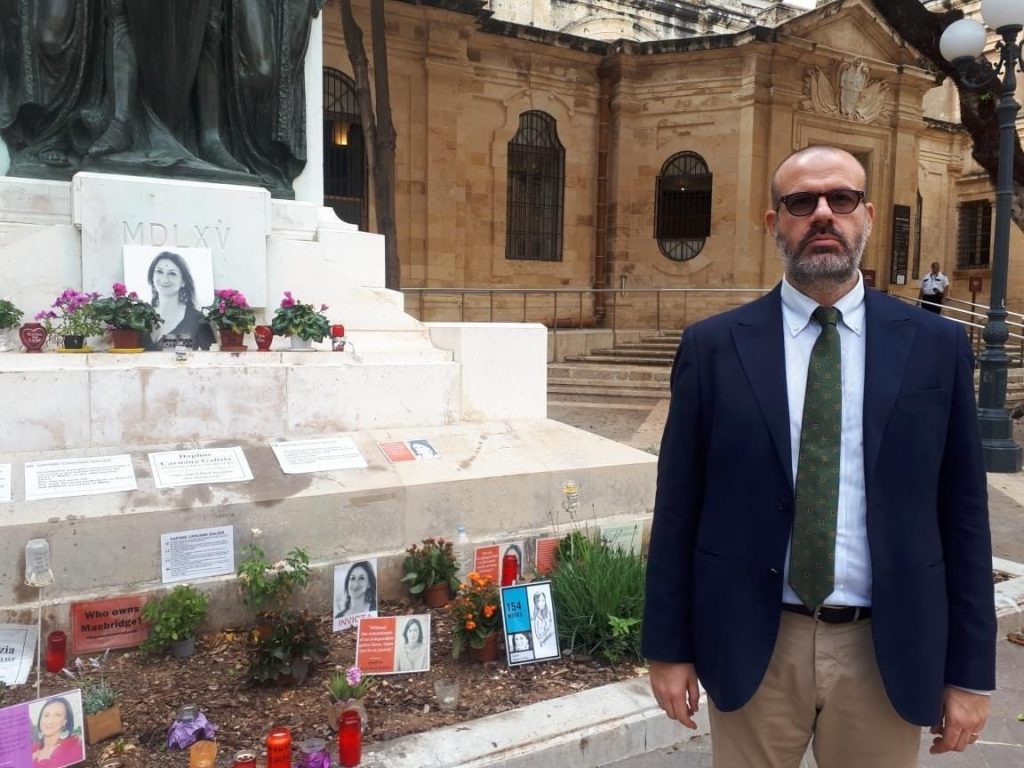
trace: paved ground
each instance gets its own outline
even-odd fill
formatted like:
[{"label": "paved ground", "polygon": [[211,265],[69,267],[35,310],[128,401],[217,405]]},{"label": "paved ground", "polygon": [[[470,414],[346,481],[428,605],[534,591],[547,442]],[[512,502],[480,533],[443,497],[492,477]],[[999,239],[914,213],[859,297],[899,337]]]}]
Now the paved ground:
[{"label": "paved ground", "polygon": [[[1001,639],[998,644],[998,689],[992,700],[992,716],[977,746],[964,754],[933,756],[928,754],[931,736],[923,733],[920,768],[1020,768],[1024,763],[1024,724],[1017,716],[1024,717],[1024,647]],[[667,399],[643,405],[572,403],[549,402],[549,417],[643,450],[657,451],[667,410]],[[990,475],[990,516],[993,534],[994,554],[1024,564],[1024,476]],[[609,764],[607,768],[708,768],[711,764],[709,739],[705,737],[690,740],[685,729],[680,726],[680,744],[670,749],[652,752],[640,757]],[[1018,444],[1024,444],[1024,425],[1015,429]],[[805,766],[814,766],[813,760],[807,760]]]}]

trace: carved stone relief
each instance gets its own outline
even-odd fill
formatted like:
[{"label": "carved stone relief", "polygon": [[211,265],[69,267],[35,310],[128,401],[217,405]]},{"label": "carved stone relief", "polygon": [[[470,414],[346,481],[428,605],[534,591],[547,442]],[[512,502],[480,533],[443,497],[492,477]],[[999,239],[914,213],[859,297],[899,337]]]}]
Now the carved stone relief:
[{"label": "carved stone relief", "polygon": [[804,86],[805,97],[800,107],[807,111],[845,119],[856,122],[884,124],[888,117],[888,84],[880,80],[871,80],[869,68],[859,59],[840,64],[831,75],[817,66],[809,68],[805,77]]}]

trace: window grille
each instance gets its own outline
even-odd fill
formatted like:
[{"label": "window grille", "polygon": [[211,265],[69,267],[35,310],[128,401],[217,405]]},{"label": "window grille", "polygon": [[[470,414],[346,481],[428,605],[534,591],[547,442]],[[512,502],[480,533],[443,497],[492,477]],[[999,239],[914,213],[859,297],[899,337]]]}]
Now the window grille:
[{"label": "window grille", "polygon": [[655,237],[663,254],[673,261],[684,261],[693,258],[700,253],[711,232],[712,175],[702,156],[692,152],[682,152],[671,157],[664,165],[656,183]]},{"label": "window grille", "polygon": [[565,150],[558,138],[555,120],[548,114],[538,111],[527,111],[520,116],[518,131],[508,144],[508,171],[506,249],[506,259],[549,261],[562,261],[563,216],[565,176]]},{"label": "window grille", "polygon": [[987,268],[990,263],[992,226],[992,207],[989,201],[983,200],[963,203],[959,208],[959,218],[957,252],[957,269]]},{"label": "window grille", "polygon": [[366,198],[368,183],[365,142],[353,79],[333,68],[323,68],[323,105],[324,189],[325,205],[333,208],[341,219],[367,230],[368,208]]}]

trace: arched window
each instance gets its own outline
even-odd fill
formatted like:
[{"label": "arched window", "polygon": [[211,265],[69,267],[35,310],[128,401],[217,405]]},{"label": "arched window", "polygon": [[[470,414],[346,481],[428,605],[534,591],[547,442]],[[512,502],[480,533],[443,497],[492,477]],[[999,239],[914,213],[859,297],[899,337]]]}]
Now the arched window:
[{"label": "arched window", "polygon": [[355,224],[363,230],[367,230],[367,217],[366,192],[368,188],[365,144],[353,79],[333,68],[323,68],[323,130],[324,152],[324,205],[332,207],[342,220]]},{"label": "arched window", "polygon": [[684,261],[693,258],[700,253],[711,230],[712,176],[704,159],[698,154],[691,152],[682,152],[671,157],[664,165],[656,183],[655,237],[663,254],[672,261]]},{"label": "arched window", "polygon": [[562,261],[562,232],[565,174],[564,169],[564,148],[558,139],[555,120],[548,114],[538,111],[527,111],[521,115],[517,132],[508,145],[508,184],[506,238],[506,259],[550,261]]}]

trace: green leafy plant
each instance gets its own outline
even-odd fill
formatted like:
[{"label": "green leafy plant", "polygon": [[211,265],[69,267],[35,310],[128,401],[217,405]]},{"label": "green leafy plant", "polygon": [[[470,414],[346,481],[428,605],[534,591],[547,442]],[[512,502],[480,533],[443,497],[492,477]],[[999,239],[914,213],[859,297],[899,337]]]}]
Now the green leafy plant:
[{"label": "green leafy plant", "polygon": [[120,330],[134,330],[145,333],[151,332],[162,320],[155,307],[150,303],[139,298],[135,291],[128,292],[125,285],[116,282],[112,287],[112,296],[97,298],[92,305],[97,319],[111,329]]},{"label": "green leafy plant", "polygon": [[311,663],[324,657],[328,647],[319,634],[319,618],[305,610],[264,615],[264,625],[251,631],[248,636],[248,675],[251,681],[301,684],[308,674]]},{"label": "green leafy plant", "polygon": [[488,635],[498,631],[501,626],[500,600],[499,589],[490,577],[473,572],[467,576],[468,581],[460,587],[459,592],[449,606],[452,619],[452,656],[457,659],[466,647],[482,648]]},{"label": "green leafy plant", "polygon": [[577,653],[600,656],[614,664],[625,658],[640,660],[640,626],[643,605],[645,565],[641,558],[620,549],[611,549],[603,542],[591,543],[575,548],[571,557],[563,558],[551,575],[552,598],[558,617],[558,631],[563,646]]},{"label": "green leafy plant", "polygon": [[203,307],[202,312],[210,325],[222,330],[229,330],[243,334],[250,332],[255,328],[256,322],[255,313],[249,305],[245,296],[239,291],[232,289],[221,289],[215,291],[215,300],[213,304]]},{"label": "green leafy plant", "polygon": [[113,707],[118,701],[119,695],[109,684],[101,680],[100,682],[88,683],[82,687],[82,703],[84,715],[93,715]]},{"label": "green leafy plant", "polygon": [[579,530],[575,530],[565,536],[560,540],[555,552],[555,560],[559,563],[586,556],[595,544],[592,539]]},{"label": "green leafy plant", "polygon": [[15,328],[19,326],[24,313],[9,299],[5,298],[0,299],[0,329]]},{"label": "green leafy plant", "polygon": [[358,666],[352,666],[343,672],[338,672],[329,679],[327,686],[330,701],[334,703],[363,698],[373,686],[374,682],[372,678],[363,674]]},{"label": "green leafy plant", "polygon": [[305,304],[294,298],[290,291],[285,291],[284,296],[271,321],[271,327],[275,335],[286,336],[294,335],[300,338],[319,342],[330,333],[330,325],[327,317],[323,314],[329,307],[322,303],[318,311],[313,304]]},{"label": "green leafy plant", "polygon": [[242,557],[237,570],[240,581],[243,601],[246,606],[258,612],[268,609],[280,609],[283,603],[296,587],[305,587],[309,579],[309,555],[303,548],[294,548],[282,560],[272,563],[268,560],[264,552],[255,542],[260,533],[259,529],[253,529],[250,543],[242,548]]},{"label": "green leafy plant", "polygon": [[66,289],[55,301],[50,309],[38,312],[34,319],[43,324],[49,334],[55,336],[93,336],[101,334],[103,330],[102,322],[97,318],[94,302],[100,295],[96,293],[84,293],[71,289]]},{"label": "green leafy plant", "polygon": [[149,635],[141,646],[142,650],[149,652],[161,651],[173,643],[195,637],[196,632],[206,615],[208,603],[208,597],[191,585],[178,585],[169,593],[146,603],[142,611],[142,619],[151,625]]},{"label": "green leafy plant", "polygon": [[457,577],[458,565],[452,542],[442,537],[422,539],[421,545],[411,545],[406,551],[406,556],[403,562],[404,575],[400,582],[408,584],[410,594],[417,595],[433,585],[440,583],[447,583],[453,593],[459,589],[459,582]]}]

